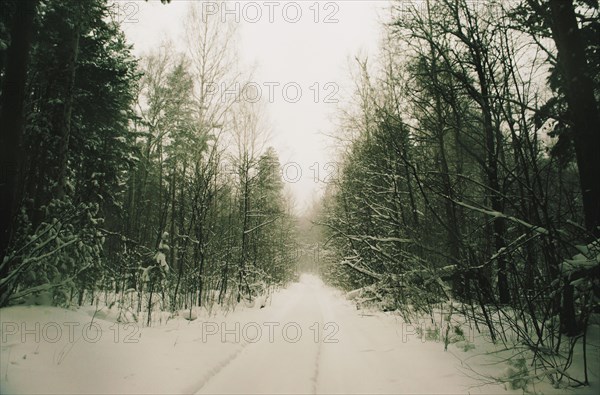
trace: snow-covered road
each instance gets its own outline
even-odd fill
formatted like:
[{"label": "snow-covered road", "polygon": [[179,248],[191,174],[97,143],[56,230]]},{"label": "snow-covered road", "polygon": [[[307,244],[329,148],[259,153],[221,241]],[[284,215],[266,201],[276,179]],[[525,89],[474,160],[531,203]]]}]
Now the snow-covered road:
[{"label": "snow-covered road", "polygon": [[315,276],[303,275],[300,281],[274,294],[265,308],[239,308],[229,314],[203,315],[191,323],[179,317],[148,327],[114,325],[114,312],[89,308],[76,311],[41,306],[13,307],[0,310],[2,324],[1,393],[245,393],[450,393],[483,392],[497,393],[504,388],[496,386],[475,387],[478,383],[460,370],[460,360],[466,355],[457,347],[444,353],[443,344],[434,341],[422,342],[416,335],[414,328],[403,324],[396,314],[359,310],[339,292],[326,286]]},{"label": "snow-covered road", "polygon": [[[292,286],[285,298],[287,303],[274,311],[275,316],[269,318],[274,330],[269,337],[268,326],[262,325],[262,335],[257,342],[248,344],[233,358],[200,383],[197,393],[203,394],[224,393],[341,393],[460,393],[468,391],[467,385],[476,384],[457,371],[457,360],[452,354],[443,352],[443,345],[434,342],[424,343],[417,338],[413,328],[402,324],[394,317],[379,313],[363,314],[357,310],[354,304],[341,298],[340,294],[328,288],[316,277],[305,275],[298,284]],[[246,335],[252,337],[257,331]],[[241,323],[241,328],[248,323]]]},{"label": "snow-covered road", "polygon": [[[247,321],[240,323],[241,340],[253,340],[257,336],[257,342],[249,343],[237,357],[224,366],[212,377],[203,383],[198,393],[302,393],[315,393],[319,371],[320,352],[322,345],[318,338],[318,328],[323,329],[324,324],[323,303],[320,299],[322,290],[314,281],[305,281],[293,290],[297,293],[283,311],[276,311],[278,316],[274,316],[265,311],[268,320],[255,320],[249,325]],[[233,333],[227,337],[233,338]],[[243,328],[250,328],[246,332]]]}]

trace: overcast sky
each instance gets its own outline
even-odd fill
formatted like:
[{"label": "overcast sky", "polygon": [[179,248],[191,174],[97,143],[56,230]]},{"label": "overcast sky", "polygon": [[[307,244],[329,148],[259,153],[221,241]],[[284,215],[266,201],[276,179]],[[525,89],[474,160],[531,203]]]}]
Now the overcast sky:
[{"label": "overcast sky", "polygon": [[[269,98],[269,88],[264,83],[279,83],[273,89],[271,99],[266,108],[271,136],[270,145],[275,147],[287,172],[287,184],[295,199],[299,214],[318,197],[322,187],[314,180],[317,167],[322,178],[334,169],[326,164],[336,159],[331,155],[332,140],[324,136],[335,132],[336,99],[340,100],[353,88],[349,76],[349,59],[358,54],[376,56],[380,35],[379,18],[388,1],[348,1],[251,1],[229,2],[226,6],[220,1],[205,7],[206,12],[215,12],[229,20],[239,19],[240,39],[240,60],[243,65],[256,65],[252,80],[263,87],[263,97]],[[165,6],[157,0],[143,1],[130,1],[118,0],[119,10],[125,33],[139,55],[159,46],[166,37],[178,43],[182,37],[182,23],[191,0],[173,0]],[[301,90],[302,97],[296,97]],[[296,173],[302,171],[301,177]]]}]

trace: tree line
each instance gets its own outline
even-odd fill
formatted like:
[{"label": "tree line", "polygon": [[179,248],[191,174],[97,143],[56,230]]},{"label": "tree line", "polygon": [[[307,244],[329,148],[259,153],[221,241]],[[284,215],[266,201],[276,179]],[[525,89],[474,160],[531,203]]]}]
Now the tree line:
[{"label": "tree line", "polygon": [[317,222],[324,226],[328,249],[322,260],[322,270],[329,281],[348,290],[361,288],[368,299],[382,301],[384,308],[400,310],[407,320],[441,307],[446,315],[458,310],[478,329],[485,330],[491,341],[509,344],[512,337],[534,354],[533,363],[552,372],[547,375],[557,383],[567,376],[572,384],[588,383],[586,378],[569,376],[566,371],[572,362],[574,344],[585,339],[589,316],[599,308],[600,164],[599,78],[598,35],[598,2],[582,1],[470,2],[465,0],[392,3],[379,58],[374,62],[356,57],[355,93],[341,118],[341,174],[337,181],[328,186]]},{"label": "tree line", "polygon": [[247,77],[239,70],[235,60],[236,26],[200,16],[200,4],[191,3],[185,25],[184,53],[168,42],[139,58],[134,56],[108,1],[17,0],[3,2],[0,23],[0,52],[2,155],[2,208],[0,258],[0,305],[44,302],[60,305],[93,302],[101,291],[112,296],[116,305],[136,316],[147,311],[148,325],[153,309],[176,311],[194,306],[233,305],[243,300],[248,302],[295,277],[295,219],[281,179],[278,152],[266,145],[267,135],[260,104],[250,104],[231,96],[226,100],[208,93],[211,85],[234,84]]}]

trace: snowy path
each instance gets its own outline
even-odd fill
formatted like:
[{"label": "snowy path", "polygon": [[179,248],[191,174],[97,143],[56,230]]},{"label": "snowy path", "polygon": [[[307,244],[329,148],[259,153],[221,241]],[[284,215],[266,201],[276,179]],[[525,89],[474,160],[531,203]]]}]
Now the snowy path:
[{"label": "snowy path", "polygon": [[[323,328],[322,302],[317,294],[318,287],[313,284],[304,283],[301,289],[302,295],[289,305],[283,317],[268,320],[273,324],[264,325],[262,321],[256,321],[263,334],[256,343],[251,343],[235,358],[199,389],[198,393],[204,394],[223,393],[315,393],[321,343],[315,342],[314,333],[309,327],[317,328],[314,323]],[[252,337],[259,331],[254,331],[247,337]],[[270,336],[269,327],[273,328]]]},{"label": "snowy path", "polygon": [[[93,323],[102,328],[102,335],[91,341],[82,340],[82,328],[90,327],[91,309],[75,311],[39,306],[1,309],[2,335],[0,392],[5,393],[280,393],[429,393],[504,392],[499,386],[474,387],[478,383],[460,371],[458,356],[465,358],[458,348],[444,353],[442,343],[422,342],[393,315],[379,312],[366,314],[336,291],[326,287],[317,277],[304,275],[300,282],[276,293],[266,308],[239,308],[227,315],[203,316],[191,323],[178,317],[146,329],[121,327],[116,333],[110,310],[107,314],[97,313]],[[82,324],[75,327],[75,340],[66,338],[66,322]],[[53,331],[58,327],[64,328],[57,342]],[[42,340],[36,338],[36,324]],[[28,333],[18,333],[26,325]]]},{"label": "snowy path", "polygon": [[[349,302],[343,300],[317,278],[305,276],[300,284],[295,284],[291,290],[294,295],[281,318],[272,320],[280,324],[275,330],[272,340],[265,332],[258,342],[249,344],[232,360],[222,367],[198,388],[198,394],[225,393],[345,393],[458,393],[469,391],[465,384],[474,384],[456,370],[457,359],[450,354],[442,352],[442,345],[438,343],[421,343],[412,332],[403,339],[402,326],[392,317],[378,314],[363,315]],[[289,325],[288,339],[278,329]],[[298,326],[303,331],[297,342],[293,342]]]}]

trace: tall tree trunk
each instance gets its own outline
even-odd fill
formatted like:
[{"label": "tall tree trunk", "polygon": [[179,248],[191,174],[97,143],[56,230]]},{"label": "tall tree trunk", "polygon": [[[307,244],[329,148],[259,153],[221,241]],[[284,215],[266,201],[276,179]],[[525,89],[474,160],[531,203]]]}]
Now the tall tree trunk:
[{"label": "tall tree trunk", "polygon": [[[598,156],[600,149],[600,115],[598,111],[598,104],[594,95],[594,86],[587,63],[584,45],[578,25],[572,0],[550,0],[552,34],[558,50],[559,64],[564,77],[564,84],[568,105],[571,112],[575,151],[577,161],[584,212],[586,229],[596,238],[600,237],[600,184],[597,179],[600,174],[600,160]],[[578,332],[573,303],[573,288],[567,281],[563,293],[561,311],[561,330],[571,336]]]},{"label": "tall tree trunk", "polygon": [[2,168],[0,172],[0,278],[5,277],[9,269],[8,264],[2,265],[7,252],[14,228],[15,222],[15,216],[18,210],[19,194],[21,187],[22,177],[21,170],[23,154],[22,140],[23,136],[23,117],[29,52],[31,45],[34,18],[38,0],[18,0],[16,4],[16,8],[11,27],[11,43],[7,50],[7,61],[2,90],[0,121],[0,144]]},{"label": "tall tree trunk", "polygon": [[[499,138],[500,134],[496,132],[492,117],[492,109],[490,101],[490,91],[488,83],[488,79],[485,74],[481,52],[475,51],[473,53],[480,86],[480,105],[483,117],[483,126],[485,138],[486,154],[486,172],[488,185],[491,190],[491,206],[494,211],[501,212],[504,210],[503,197],[500,186],[498,161],[500,156],[502,142]],[[506,222],[503,217],[494,218],[492,226],[495,252],[494,253],[498,255],[496,259],[498,267],[497,274],[499,301],[500,304],[508,304],[510,301],[510,293],[508,279],[506,259],[502,251],[506,246],[505,238],[506,228]]]},{"label": "tall tree trunk", "polygon": [[598,179],[600,172],[600,119],[597,102],[594,95],[594,86],[586,60],[584,45],[578,25],[572,0],[549,0],[552,18],[552,34],[558,50],[559,65],[564,76],[564,85],[566,92],[567,100],[572,119],[575,150],[578,165],[586,228],[596,237],[600,237],[600,183]]},{"label": "tall tree trunk", "polygon": [[[442,181],[443,194],[447,197],[444,202],[447,225],[446,230],[447,243],[450,256],[456,265],[460,267],[460,231],[455,207],[453,201],[454,195],[450,177],[445,145],[444,115],[442,112],[441,91],[438,75],[439,72],[437,62],[438,55],[432,42],[430,40],[431,75],[435,105],[435,128],[434,132],[439,146],[439,164]],[[453,291],[461,297],[465,295],[465,280],[458,270],[459,274],[453,277]],[[431,22],[431,8],[428,0],[427,5],[429,25],[429,34],[433,38],[433,32]]]},{"label": "tall tree trunk", "polygon": [[177,249],[177,241],[175,233],[176,213],[176,166],[174,166],[172,175],[170,189],[171,187],[171,207],[170,230],[170,261],[172,266],[175,267],[176,263],[177,255],[176,253]]},{"label": "tall tree trunk", "polygon": [[[180,183],[180,198],[178,223],[178,234],[187,236],[182,242],[182,246],[178,249],[177,264],[178,270],[176,284],[173,296],[172,308],[174,311],[177,307],[177,302],[180,284],[183,274],[185,257],[186,257],[189,240],[189,236],[190,232],[185,230],[185,183],[182,179]],[[192,210],[192,214],[189,223],[189,230],[191,230],[194,225],[195,219],[195,211]],[[184,161],[182,175],[186,175],[187,163]]]},{"label": "tall tree trunk", "polygon": [[64,97],[64,101],[54,129],[58,132],[59,139],[56,188],[55,194],[57,199],[62,199],[65,194],[67,175],[68,154],[69,142],[71,131],[71,117],[73,106],[73,100],[76,72],[77,62],[79,51],[79,44],[81,28],[81,6],[78,5],[76,11],[76,22],[69,38],[68,45],[69,50],[66,60],[66,65],[67,71],[65,76]]},{"label": "tall tree trunk", "polygon": [[241,294],[242,284],[245,274],[245,269],[246,263],[248,238],[247,231],[248,226],[249,196],[249,165],[247,156],[244,161],[244,174],[243,202],[242,214],[243,218],[243,225],[241,231],[241,248],[238,278],[238,289],[237,302],[239,303],[241,299]]}]

